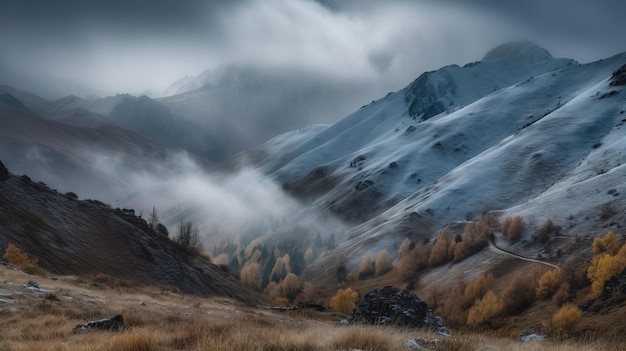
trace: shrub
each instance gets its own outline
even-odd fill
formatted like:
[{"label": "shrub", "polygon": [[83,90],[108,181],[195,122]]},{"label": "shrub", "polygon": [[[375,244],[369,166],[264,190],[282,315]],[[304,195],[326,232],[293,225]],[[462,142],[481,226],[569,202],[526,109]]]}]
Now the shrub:
[{"label": "shrub", "polygon": [[161,235],[165,237],[169,237],[169,232],[166,226],[160,223],[158,223],[156,227],[156,232]]},{"label": "shrub", "polygon": [[393,269],[393,264],[390,258],[389,257],[387,250],[383,249],[379,252],[375,264],[375,276],[379,276],[383,275]]},{"label": "shrub", "polygon": [[278,297],[274,299],[274,303],[275,302],[277,306],[286,307],[288,307],[290,304],[289,300],[287,298],[283,297]]},{"label": "shrub", "polygon": [[560,287],[563,280],[563,276],[561,270],[558,268],[554,268],[556,269],[546,271],[541,277],[538,282],[537,289],[536,287],[535,291],[537,298],[542,299],[546,299],[551,297],[557,290]]},{"label": "shrub", "polygon": [[607,203],[602,206],[600,211],[599,216],[602,219],[606,219],[612,216],[617,213],[617,212],[611,203]]},{"label": "shrub", "polygon": [[575,306],[570,304],[566,304],[559,309],[552,317],[552,323],[554,327],[561,331],[569,334],[573,331],[576,325],[582,318],[582,312]]},{"label": "shrub", "polygon": [[491,289],[482,297],[484,298],[477,300],[473,307],[471,307],[469,311],[467,321],[467,325],[474,326],[482,324],[495,317],[500,313],[502,309],[502,305],[500,301]]},{"label": "shrub", "polygon": [[358,293],[354,291],[350,288],[344,289],[339,289],[334,297],[331,298],[330,303],[330,307],[335,311],[343,313],[348,314],[352,312],[356,306],[356,302],[358,298]]},{"label": "shrub", "polygon": [[38,260],[34,258],[30,258],[27,254],[21,251],[17,246],[12,243],[9,243],[2,258],[10,264],[18,267],[28,274],[42,274],[41,269],[37,266]]}]

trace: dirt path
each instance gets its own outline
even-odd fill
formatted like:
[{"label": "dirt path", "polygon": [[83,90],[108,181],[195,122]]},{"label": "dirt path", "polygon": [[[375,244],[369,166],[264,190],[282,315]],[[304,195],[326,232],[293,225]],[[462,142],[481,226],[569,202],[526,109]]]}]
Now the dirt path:
[{"label": "dirt path", "polygon": [[489,240],[489,245],[490,249],[498,253],[519,259],[529,262],[537,263],[545,265],[554,268],[561,268],[556,265],[548,262],[530,258],[522,256],[503,250],[496,245],[494,240]]}]

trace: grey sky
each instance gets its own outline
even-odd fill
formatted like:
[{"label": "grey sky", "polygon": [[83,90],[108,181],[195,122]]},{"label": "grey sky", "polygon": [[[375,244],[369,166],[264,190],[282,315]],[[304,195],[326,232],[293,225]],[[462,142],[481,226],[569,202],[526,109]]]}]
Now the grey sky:
[{"label": "grey sky", "polygon": [[275,68],[294,67],[313,72],[328,79],[349,80],[381,85],[385,91],[400,89],[422,72],[453,63],[462,64],[480,59],[487,50],[507,40],[529,39],[546,48],[555,56],[570,57],[584,62],[603,58],[626,50],[626,22],[621,17],[626,11],[626,2],[617,0],[527,0],[523,1],[493,0],[405,1],[341,0],[243,0],[239,1],[165,0],[104,1],[84,0],[49,1],[21,0],[0,2],[0,65],[6,70],[27,72],[61,77],[94,87],[107,94],[162,89],[181,76],[198,74],[205,69],[233,63]]}]

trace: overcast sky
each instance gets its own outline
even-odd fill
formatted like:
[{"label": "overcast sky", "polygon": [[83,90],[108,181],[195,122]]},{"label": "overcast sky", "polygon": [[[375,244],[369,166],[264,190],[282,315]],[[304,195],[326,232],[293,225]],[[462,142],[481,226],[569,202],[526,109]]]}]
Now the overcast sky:
[{"label": "overcast sky", "polygon": [[529,39],[546,48],[555,56],[573,58],[583,63],[626,51],[626,1],[614,0],[438,0],[392,1],[372,0],[251,0],[229,1],[177,0],[61,0],[53,1],[31,0],[2,0],[0,5],[0,67],[13,72],[23,71],[65,78],[93,87],[107,94],[162,89],[183,75],[196,75],[206,69],[235,63],[277,68],[292,67],[314,72],[321,77],[360,81],[366,84],[381,84],[386,92],[400,89],[424,71],[453,63],[461,64],[478,60],[490,49],[507,40]]}]

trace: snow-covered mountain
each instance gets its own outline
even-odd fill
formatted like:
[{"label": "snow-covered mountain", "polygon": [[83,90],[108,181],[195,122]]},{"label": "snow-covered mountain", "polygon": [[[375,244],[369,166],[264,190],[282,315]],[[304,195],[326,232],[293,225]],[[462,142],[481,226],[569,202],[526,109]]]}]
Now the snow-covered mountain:
[{"label": "snow-covered mountain", "polygon": [[[626,122],[626,93],[616,71],[626,63],[626,53],[588,64],[579,64],[571,60],[553,58],[546,50],[527,42],[516,42],[503,45],[489,52],[482,61],[460,67],[448,66],[436,71],[425,73],[407,87],[367,105],[333,125],[312,127],[293,131],[274,138],[253,152],[264,155],[262,169],[284,184],[284,188],[309,200],[311,208],[337,214],[354,225],[345,238],[344,248],[385,246],[392,247],[406,237],[430,239],[438,229],[449,223],[474,218],[487,211],[513,216],[523,215],[530,233],[548,218],[565,228],[562,233],[590,235],[599,231],[626,225],[624,211],[626,202],[626,141],[623,126]],[[615,210],[612,218],[596,215],[607,206]]]}]

